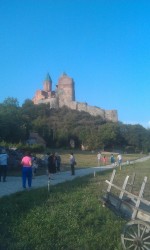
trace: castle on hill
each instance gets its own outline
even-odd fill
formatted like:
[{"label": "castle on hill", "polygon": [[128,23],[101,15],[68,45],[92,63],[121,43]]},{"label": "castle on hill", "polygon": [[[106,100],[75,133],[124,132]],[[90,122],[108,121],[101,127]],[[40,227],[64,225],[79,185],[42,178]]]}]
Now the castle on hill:
[{"label": "castle on hill", "polygon": [[58,80],[58,82],[55,90],[52,90],[52,80],[49,74],[48,73],[43,84],[43,90],[37,90],[32,100],[34,104],[47,103],[49,103],[51,109],[53,108],[57,109],[66,106],[71,109],[74,110],[80,111],[84,111],[88,113],[93,116],[101,116],[104,120],[116,122],[118,121],[118,117],[117,110],[105,110],[98,107],[92,106],[91,106],[86,103],[79,102],[75,100],[75,84],[73,79],[68,76],[66,75],[68,74],[63,73]]}]

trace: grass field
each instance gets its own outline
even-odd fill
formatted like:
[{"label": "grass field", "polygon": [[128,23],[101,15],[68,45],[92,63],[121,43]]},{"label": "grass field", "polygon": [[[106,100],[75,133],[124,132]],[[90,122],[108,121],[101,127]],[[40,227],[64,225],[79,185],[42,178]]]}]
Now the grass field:
[{"label": "grass field", "polygon": [[[8,197],[4,197],[0,199],[0,212],[1,216],[0,225],[0,249],[17,250],[48,250],[46,249],[55,250],[122,250],[120,237],[121,231],[126,222],[125,220],[117,216],[107,208],[102,206],[100,199],[106,189],[105,179],[110,179],[112,171],[100,173],[95,176],[91,175],[51,187],[49,193],[46,188],[42,188],[25,192],[20,192]],[[150,160],[148,161],[124,166],[121,171],[117,168],[117,173],[115,179],[116,184],[121,185],[126,175],[131,175],[135,172],[136,176],[134,192],[137,193],[145,175],[149,178],[150,168]],[[149,179],[146,187],[144,196],[150,201],[150,179]],[[77,161],[80,162],[80,156],[76,154]],[[85,159],[91,159],[90,155]],[[93,160],[88,165],[93,164],[94,157]]]}]

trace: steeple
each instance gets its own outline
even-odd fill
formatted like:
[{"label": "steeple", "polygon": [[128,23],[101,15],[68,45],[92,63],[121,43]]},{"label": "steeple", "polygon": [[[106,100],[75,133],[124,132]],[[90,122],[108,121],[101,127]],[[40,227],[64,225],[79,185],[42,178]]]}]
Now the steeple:
[{"label": "steeple", "polygon": [[45,80],[43,84],[43,87],[44,91],[49,92],[53,91],[52,90],[52,80],[48,72],[45,79]]},{"label": "steeple", "polygon": [[62,76],[67,76],[66,72],[63,72]]},{"label": "steeple", "polygon": [[52,80],[48,72],[45,79],[45,81],[51,82],[49,83],[52,83]]}]

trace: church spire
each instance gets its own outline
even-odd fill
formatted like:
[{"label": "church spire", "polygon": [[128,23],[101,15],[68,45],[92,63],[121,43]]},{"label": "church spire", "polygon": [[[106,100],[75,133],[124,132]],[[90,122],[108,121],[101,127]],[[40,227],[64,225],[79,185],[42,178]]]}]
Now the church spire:
[{"label": "church spire", "polygon": [[45,90],[43,91],[50,92],[52,91],[52,80],[48,72],[45,79],[43,86],[45,87],[43,89]]},{"label": "church spire", "polygon": [[48,72],[45,79],[45,81],[51,82],[49,83],[52,83],[52,80]]}]

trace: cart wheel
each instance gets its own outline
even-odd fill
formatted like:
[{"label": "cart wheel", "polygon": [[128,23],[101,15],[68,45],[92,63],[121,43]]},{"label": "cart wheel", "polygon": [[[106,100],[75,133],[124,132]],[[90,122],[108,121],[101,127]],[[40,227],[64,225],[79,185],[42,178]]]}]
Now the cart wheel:
[{"label": "cart wheel", "polygon": [[135,220],[127,223],[124,228],[123,232],[121,235],[121,240],[123,247],[123,249],[138,250],[150,250],[150,225],[147,223],[139,220]]}]

